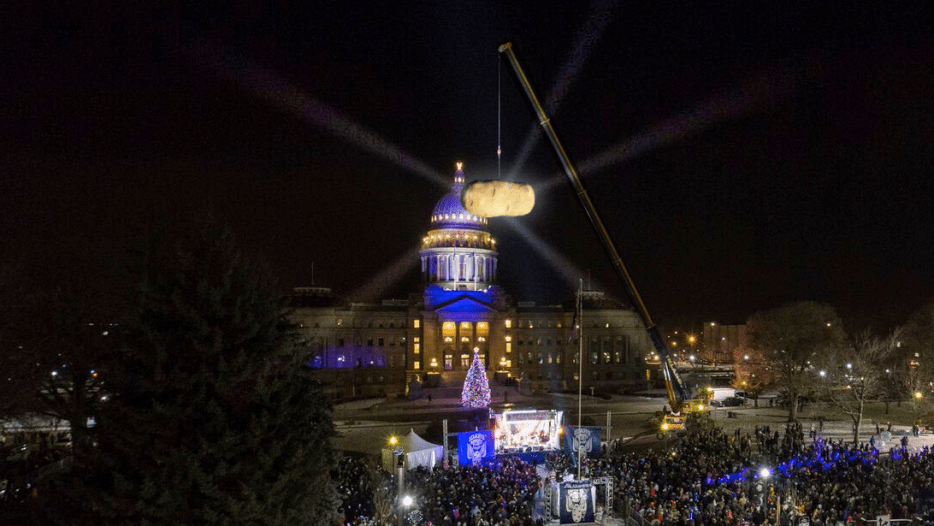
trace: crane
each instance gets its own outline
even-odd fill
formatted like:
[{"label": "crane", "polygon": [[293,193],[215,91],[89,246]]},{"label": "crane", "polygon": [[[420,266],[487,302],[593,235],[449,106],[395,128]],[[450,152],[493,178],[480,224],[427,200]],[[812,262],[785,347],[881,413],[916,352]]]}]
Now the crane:
[{"label": "crane", "polygon": [[512,47],[512,43],[508,42],[498,47],[499,52],[507,57],[538,118],[539,123],[557,155],[567,177],[613,266],[615,272],[637,312],[660,359],[660,365],[671,410],[662,416],[659,429],[659,436],[663,436],[670,431],[682,428],[684,421],[681,413],[704,411],[703,400],[692,400],[685,385],[672,360],[658,327],[652,319],[637,289],[610,236],[586,191],[567,153],[556,134],[551,120],[545,113]]}]

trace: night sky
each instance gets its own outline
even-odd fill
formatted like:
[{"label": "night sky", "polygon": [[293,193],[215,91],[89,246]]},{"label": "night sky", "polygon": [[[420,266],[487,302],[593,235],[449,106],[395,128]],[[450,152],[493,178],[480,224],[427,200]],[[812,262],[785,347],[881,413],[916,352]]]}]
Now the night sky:
[{"label": "night sky", "polygon": [[[755,311],[802,298],[830,302],[841,314],[884,324],[897,323],[934,295],[934,103],[934,48],[930,21],[920,6],[883,2],[873,9],[801,2],[632,3],[601,0],[548,6],[539,2],[302,2],[283,7],[265,1],[143,11],[113,2],[4,8],[0,53],[0,232],[3,257],[24,262],[40,280],[67,279],[68,272],[106,271],[122,262],[121,252],[146,226],[162,222],[179,229],[209,209],[229,223],[243,245],[262,254],[279,277],[283,291],[314,284],[363,298],[400,297],[418,289],[415,250],[436,202],[448,189],[457,159],[464,161],[467,180],[507,177],[536,187],[537,208],[514,228],[505,220],[490,220],[500,251],[500,283],[517,299],[556,304],[574,294],[570,279],[580,275],[618,299],[625,297],[545,138],[536,135],[526,156],[522,148],[536,128],[533,112],[497,46],[511,40],[654,318],[742,322]],[[495,157],[499,133],[503,150],[501,172]]]}]

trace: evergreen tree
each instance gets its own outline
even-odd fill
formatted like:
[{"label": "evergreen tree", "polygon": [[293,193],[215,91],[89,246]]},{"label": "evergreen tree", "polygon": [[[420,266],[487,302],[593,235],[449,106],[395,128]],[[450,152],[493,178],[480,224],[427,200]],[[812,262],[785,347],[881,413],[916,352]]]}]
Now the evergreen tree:
[{"label": "evergreen tree", "polygon": [[95,431],[98,443],[97,470],[87,487],[88,510],[97,524],[202,524],[311,525],[336,523],[339,500],[327,474],[335,462],[329,439],[334,433],[330,406],[312,379],[303,372],[304,355],[299,348],[296,334],[284,317],[268,270],[243,258],[236,250],[230,232],[210,220],[200,232],[177,242],[157,242],[143,254],[134,313],[124,330],[125,343],[107,386],[112,399],[101,406]]},{"label": "evergreen tree", "polygon": [[471,366],[468,371],[462,391],[462,405],[469,407],[480,408],[489,406],[491,397],[488,380],[485,372],[485,368],[477,352],[475,352]]}]

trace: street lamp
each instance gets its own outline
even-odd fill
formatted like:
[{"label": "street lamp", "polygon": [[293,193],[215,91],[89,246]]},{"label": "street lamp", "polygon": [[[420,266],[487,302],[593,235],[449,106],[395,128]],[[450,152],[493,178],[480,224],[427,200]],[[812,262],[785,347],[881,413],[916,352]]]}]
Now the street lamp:
[{"label": "street lamp", "polygon": [[[398,444],[398,440],[394,435],[389,438],[389,445],[393,447],[392,454],[397,466],[397,505],[406,503],[402,495],[404,486],[404,479],[405,463],[404,450],[402,446]],[[401,526],[403,523],[403,516],[404,514],[402,510],[398,510],[398,524]],[[411,497],[407,497],[409,501],[411,504]]]},{"label": "street lamp", "polygon": [[918,418],[918,407],[923,397],[922,392],[918,390],[913,393],[913,402],[912,406],[913,410],[913,423],[917,423],[919,419]]}]

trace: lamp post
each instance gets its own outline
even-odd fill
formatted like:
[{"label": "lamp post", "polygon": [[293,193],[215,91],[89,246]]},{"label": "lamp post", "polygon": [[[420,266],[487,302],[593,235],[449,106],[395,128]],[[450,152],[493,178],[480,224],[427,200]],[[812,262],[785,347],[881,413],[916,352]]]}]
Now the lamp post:
[{"label": "lamp post", "polygon": [[923,393],[920,391],[915,391],[913,394],[913,425],[917,424],[918,418],[918,408],[923,398]]},{"label": "lamp post", "polygon": [[[389,445],[393,448],[392,453],[396,462],[397,470],[397,494],[396,505],[398,517],[398,524],[401,526],[403,523],[403,513],[400,507],[404,501],[403,495],[404,483],[404,450],[395,436],[390,436],[389,441]],[[409,498],[411,503],[411,496]]]}]

